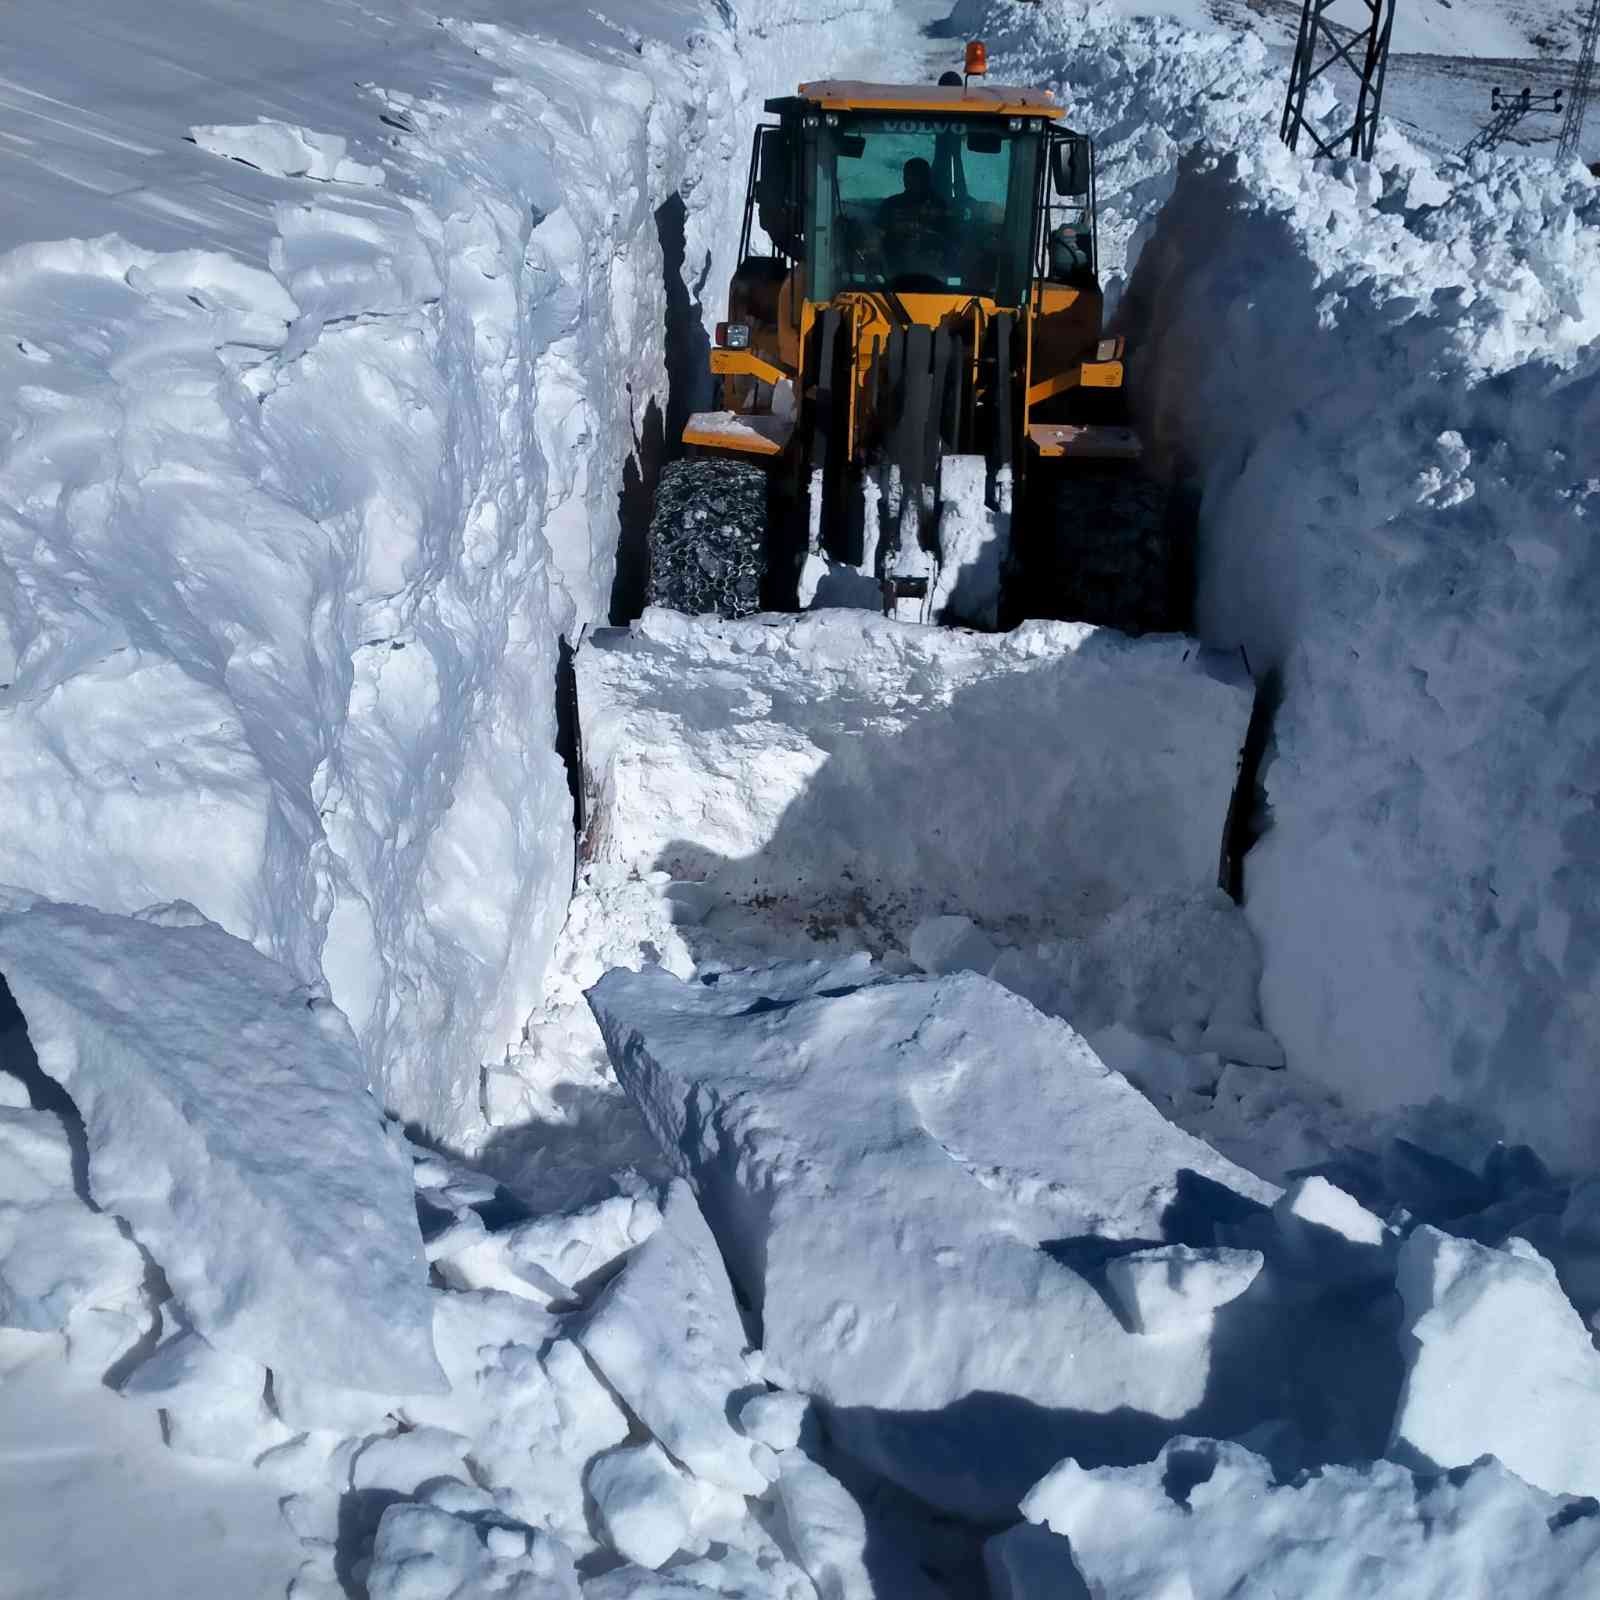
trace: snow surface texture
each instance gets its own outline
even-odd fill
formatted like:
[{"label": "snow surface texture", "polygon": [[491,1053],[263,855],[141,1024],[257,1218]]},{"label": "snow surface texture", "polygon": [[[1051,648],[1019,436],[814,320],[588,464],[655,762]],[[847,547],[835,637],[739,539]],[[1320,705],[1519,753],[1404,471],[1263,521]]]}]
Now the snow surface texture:
[{"label": "snow surface texture", "polygon": [[686,342],[695,338],[688,284],[728,281],[753,103],[793,84],[795,30],[804,30],[807,67],[821,72],[880,25],[882,0],[720,6],[658,0],[617,25],[566,9],[490,3],[448,22],[404,0],[377,7],[299,0],[253,10],[160,0],[63,4],[6,18],[12,88],[0,98],[9,207],[0,258],[0,757],[13,825],[0,837],[0,882],[120,914],[179,898],[330,993],[353,1024],[387,1105],[449,1137],[475,1121],[479,1061],[500,1056],[533,1006],[570,885],[570,801],[555,744],[556,640],[607,614],[625,463],[659,452],[669,293]]},{"label": "snow surface texture", "polygon": [[1161,451],[1197,478],[1202,495],[1199,629],[1212,644],[1245,646],[1256,671],[1281,673],[1282,704],[1265,779],[1272,828],[1247,863],[1247,910],[1264,950],[1263,1014],[1295,1065],[1369,1108],[1441,1097],[1475,1107],[1564,1165],[1591,1166],[1600,1154],[1600,1110],[1586,1085],[1600,1039],[1593,980],[1600,954],[1600,870],[1592,803],[1600,705],[1591,623],[1600,601],[1594,543],[1600,280],[1592,270],[1600,192],[1581,170],[1513,154],[1441,166],[1389,130],[1373,164],[1310,162],[1281,148],[1275,134],[1282,68],[1253,37],[1196,36],[1167,21],[1129,22],[1103,10],[1057,5],[993,13],[992,70],[1055,82],[1100,146],[1103,254],[1113,273],[1133,271],[1123,310],[1142,408]]}]

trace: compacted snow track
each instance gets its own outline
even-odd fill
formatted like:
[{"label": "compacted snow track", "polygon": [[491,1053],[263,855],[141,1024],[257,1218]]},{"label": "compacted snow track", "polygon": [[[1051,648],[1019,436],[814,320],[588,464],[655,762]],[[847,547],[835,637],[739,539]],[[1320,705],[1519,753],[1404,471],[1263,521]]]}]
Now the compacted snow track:
[{"label": "compacted snow track", "polygon": [[[648,5],[621,23],[484,3],[443,21],[413,5],[63,5],[4,25],[21,66],[0,89],[13,250],[0,258],[0,780],[13,818],[0,857],[0,1591],[22,1595],[865,1600],[869,1597],[1588,1596],[1600,1580],[1600,1193],[1592,1097],[1593,707],[1596,189],[1517,155],[1451,168],[1391,131],[1372,166],[1297,160],[1275,146],[1281,26],[1232,36],[1090,6]],[[1002,639],[910,630],[852,613],[702,626],[658,612],[578,649],[591,809],[576,893],[555,707],[560,649],[625,599],[628,539],[726,276],[754,105],[803,74],[929,78],[967,34],[988,36],[995,76],[1056,85],[1101,147],[1102,242],[1152,439],[1200,504],[1199,651],[1043,624]],[[1241,909],[1211,886],[1247,694],[1222,666],[1242,645],[1282,695]],[[1414,49],[1465,31],[1498,56],[1535,49],[1536,11],[1418,3]]]}]

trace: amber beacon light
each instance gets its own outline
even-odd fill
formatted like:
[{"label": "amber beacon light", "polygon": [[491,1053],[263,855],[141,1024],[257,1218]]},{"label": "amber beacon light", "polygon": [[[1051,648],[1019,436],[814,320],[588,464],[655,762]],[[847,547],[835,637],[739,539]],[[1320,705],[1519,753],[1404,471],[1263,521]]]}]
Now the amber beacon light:
[{"label": "amber beacon light", "polygon": [[966,44],[964,70],[967,77],[987,75],[987,55],[985,42],[974,39]]}]

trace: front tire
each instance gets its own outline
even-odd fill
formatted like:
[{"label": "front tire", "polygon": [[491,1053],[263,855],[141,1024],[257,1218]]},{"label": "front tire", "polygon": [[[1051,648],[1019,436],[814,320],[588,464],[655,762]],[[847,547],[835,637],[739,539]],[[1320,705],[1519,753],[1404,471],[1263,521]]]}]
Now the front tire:
[{"label": "front tire", "polygon": [[1126,465],[1078,465],[1038,474],[1032,488],[1027,544],[1022,573],[1021,615],[1084,621],[1133,634],[1187,630],[1192,609],[1182,517],[1169,490]]},{"label": "front tire", "polygon": [[768,483],[764,470],[744,462],[702,458],[672,462],[660,474],[649,534],[648,603],[696,615],[712,613],[733,619],[761,611],[761,590],[767,567],[766,546]]}]

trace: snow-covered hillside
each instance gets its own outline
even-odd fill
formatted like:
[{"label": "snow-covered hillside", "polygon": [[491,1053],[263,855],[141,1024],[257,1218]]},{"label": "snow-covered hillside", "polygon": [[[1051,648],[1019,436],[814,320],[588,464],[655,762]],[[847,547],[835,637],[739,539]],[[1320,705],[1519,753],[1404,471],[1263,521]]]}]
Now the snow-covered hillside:
[{"label": "snow-covered hillside", "polygon": [[[837,0],[640,0],[626,14],[476,0],[439,15],[410,0],[62,0],[0,21],[0,416],[0,1453],[0,1593],[38,1600],[169,1595],[580,1600],[1359,1596],[1582,1598],[1600,1589],[1600,1127],[1587,1086],[1600,1047],[1594,521],[1600,505],[1600,187],[1520,152],[1455,164],[1471,60],[1551,58],[1572,40],[1565,7],[1401,0],[1404,104],[1371,166],[1292,157],[1275,142],[1293,4]],[[1055,87],[1099,145],[1102,262],[1156,455],[1198,498],[1204,643],[1037,623],[1004,638],[926,632],[853,613],[715,627],[656,612],[563,658],[563,645],[635,605],[641,508],[729,276],[755,110],[804,75],[932,78],[966,35],[987,37],[995,77]],[[1215,844],[1248,711],[1238,646],[1276,704],[1242,909],[1213,887]],[[592,806],[585,861],[574,863],[565,701],[583,706]]]}]

